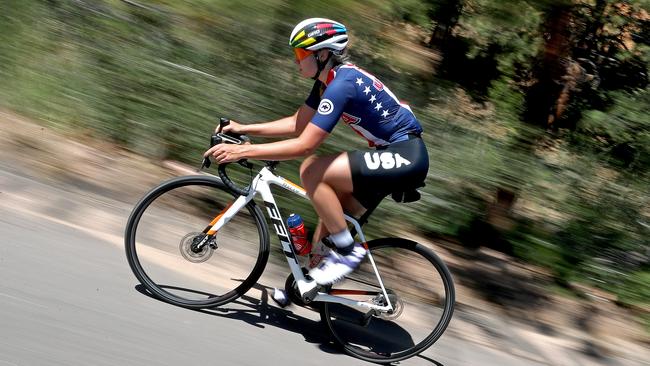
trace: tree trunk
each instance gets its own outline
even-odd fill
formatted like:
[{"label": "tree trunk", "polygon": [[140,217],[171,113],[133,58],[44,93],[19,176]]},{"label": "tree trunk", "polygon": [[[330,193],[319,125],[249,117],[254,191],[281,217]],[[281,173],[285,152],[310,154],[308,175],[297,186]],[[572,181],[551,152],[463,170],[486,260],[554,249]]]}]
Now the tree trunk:
[{"label": "tree trunk", "polygon": [[435,22],[435,25],[430,38],[428,45],[431,48],[436,47],[443,48],[450,36],[454,28],[458,23],[463,7],[463,0],[446,0],[438,3],[436,10],[431,14],[431,20]]},{"label": "tree trunk", "polygon": [[[569,64],[571,48],[569,27],[572,20],[572,10],[570,5],[561,5],[552,8],[546,15],[545,28],[545,43],[540,65],[535,73],[538,81],[529,89],[527,97],[527,105],[525,119],[536,124],[543,126],[553,125],[568,102],[568,95],[563,81]],[[560,103],[560,109],[557,108]]]}]

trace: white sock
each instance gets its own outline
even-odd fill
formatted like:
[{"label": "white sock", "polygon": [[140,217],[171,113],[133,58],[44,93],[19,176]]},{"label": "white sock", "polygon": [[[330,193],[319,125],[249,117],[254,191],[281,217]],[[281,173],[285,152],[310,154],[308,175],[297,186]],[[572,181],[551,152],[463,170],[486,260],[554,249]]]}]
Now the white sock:
[{"label": "white sock", "polygon": [[330,238],[337,248],[338,249],[347,249],[354,244],[354,240],[349,230],[347,228],[342,231],[338,233],[330,235]]}]

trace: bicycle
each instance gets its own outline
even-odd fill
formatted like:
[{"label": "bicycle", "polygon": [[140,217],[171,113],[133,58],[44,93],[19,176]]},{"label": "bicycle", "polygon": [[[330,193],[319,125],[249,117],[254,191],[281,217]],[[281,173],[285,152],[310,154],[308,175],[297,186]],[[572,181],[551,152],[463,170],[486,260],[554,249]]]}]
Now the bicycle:
[{"label": "bicycle", "polygon": [[[315,307],[334,340],[350,355],[370,362],[391,363],[415,356],[429,347],[443,334],[452,317],[455,297],[452,277],[443,261],[430,249],[416,242],[401,238],[384,238],[367,241],[361,229],[379,203],[365,212],[359,219],[345,215],[353,231],[369,251],[361,267],[337,284],[321,287],[308,277],[307,271],[299,262],[283,217],[270,187],[277,186],[308,200],[303,188],[276,174],[277,161],[263,161],[264,165],[253,178],[253,164],[244,159],[238,163],[250,170],[250,184],[242,189],[227,175],[225,163],[218,166],[219,178],[211,175],[195,175],[178,177],[164,182],[147,193],[135,206],[128,220],[125,235],[125,248],[130,267],[141,284],[154,296],[168,303],[192,309],[211,308],[231,302],[246,293],[260,278],[269,259],[269,230],[261,210],[253,199],[260,194],[270,221],[278,237],[291,273],[285,281],[285,288],[291,300],[298,305]],[[242,143],[248,140],[247,136],[219,133],[212,136],[211,143]],[[205,158],[199,170],[210,167],[210,160]],[[229,123],[223,118],[222,125]]]}]

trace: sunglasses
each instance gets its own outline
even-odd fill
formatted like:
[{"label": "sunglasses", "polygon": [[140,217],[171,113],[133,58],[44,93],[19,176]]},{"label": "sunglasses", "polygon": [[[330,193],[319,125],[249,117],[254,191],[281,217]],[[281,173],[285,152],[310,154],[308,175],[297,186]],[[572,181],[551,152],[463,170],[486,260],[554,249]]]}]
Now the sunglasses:
[{"label": "sunglasses", "polygon": [[302,48],[294,48],[295,57],[299,62],[303,60],[307,57],[313,54],[313,52]]}]

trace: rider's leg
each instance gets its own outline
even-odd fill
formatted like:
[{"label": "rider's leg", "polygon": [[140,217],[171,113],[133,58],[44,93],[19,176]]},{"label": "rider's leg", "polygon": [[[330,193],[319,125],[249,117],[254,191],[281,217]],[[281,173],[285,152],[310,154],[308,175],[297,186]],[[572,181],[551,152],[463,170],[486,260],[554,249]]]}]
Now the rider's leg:
[{"label": "rider's leg", "polygon": [[314,207],[320,218],[327,229],[331,233],[337,233],[347,228],[343,213],[343,208],[339,199],[338,194],[352,193],[352,177],[346,152],[338,155],[318,157],[313,155],[304,160],[300,168],[300,173],[302,184],[311,200]]},{"label": "rider's leg", "polygon": [[[339,201],[340,202],[345,213],[354,217],[358,217],[362,215],[366,210],[351,193],[341,193],[337,192],[337,196]],[[312,239],[312,243],[316,243],[318,242],[330,234],[326,227],[323,223],[323,221],[319,219],[318,224],[315,229],[313,235]]]},{"label": "rider's leg", "polygon": [[316,156],[310,156],[302,164],[300,170],[302,182],[322,222],[330,237],[341,253],[346,253],[353,249],[353,239],[348,229],[343,215],[344,204],[349,205],[356,210],[361,205],[355,205],[352,196],[353,187],[351,170],[347,153],[342,153],[337,155],[320,157]]},{"label": "rider's leg", "polygon": [[342,278],[358,267],[366,252],[365,248],[355,243],[347,227],[343,214],[343,207],[338,195],[350,195],[353,189],[352,178],[347,152],[334,156],[317,157],[313,156],[306,159],[301,166],[300,170],[302,183],[316,210],[337,249],[339,254],[332,252],[320,266],[310,271],[310,276],[320,284],[329,284]]}]

